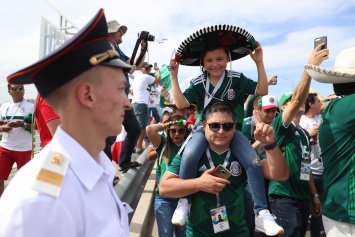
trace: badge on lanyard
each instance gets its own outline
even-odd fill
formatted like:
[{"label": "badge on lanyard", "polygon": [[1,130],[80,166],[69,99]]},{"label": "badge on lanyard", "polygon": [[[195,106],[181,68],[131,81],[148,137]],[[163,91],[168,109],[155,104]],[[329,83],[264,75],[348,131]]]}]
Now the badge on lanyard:
[{"label": "badge on lanyard", "polygon": [[301,162],[300,176],[300,180],[310,181],[308,180],[310,180],[310,174],[311,170],[310,165],[309,163]]},{"label": "badge on lanyard", "polygon": [[210,211],[214,233],[217,233],[228,230],[230,229],[228,221],[228,218],[226,208],[225,206],[218,206],[220,207],[215,207],[210,209]]}]

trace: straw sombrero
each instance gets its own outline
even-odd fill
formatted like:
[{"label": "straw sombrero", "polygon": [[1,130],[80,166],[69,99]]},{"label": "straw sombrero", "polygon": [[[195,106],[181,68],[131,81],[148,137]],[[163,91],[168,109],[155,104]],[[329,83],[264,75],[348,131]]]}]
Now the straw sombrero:
[{"label": "straw sombrero", "polygon": [[339,53],[335,61],[334,70],[326,69],[318,66],[307,64],[306,63],[305,68],[310,76],[315,80],[321,83],[330,83],[334,84],[355,82],[355,48],[349,48]]},{"label": "straw sombrero", "polygon": [[174,59],[182,65],[191,66],[200,66],[200,61],[201,53],[207,49],[214,48],[220,46],[228,48],[231,55],[231,61],[236,60],[245,56],[249,54],[249,50],[254,51],[257,46],[256,42],[254,38],[249,32],[242,28],[230,25],[216,25],[204,28],[194,33],[182,42],[177,51]]}]

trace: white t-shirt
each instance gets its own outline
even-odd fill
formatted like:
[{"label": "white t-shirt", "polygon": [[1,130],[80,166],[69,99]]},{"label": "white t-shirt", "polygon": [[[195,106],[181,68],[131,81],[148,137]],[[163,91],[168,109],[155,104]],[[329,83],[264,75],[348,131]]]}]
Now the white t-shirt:
[{"label": "white t-shirt", "polygon": [[[322,175],[323,171],[323,164],[322,164],[320,147],[318,141],[318,133],[317,135],[311,138],[312,149],[311,150],[311,167],[313,174],[320,175]],[[309,131],[310,128],[316,125],[320,125],[321,119],[321,115],[314,116],[316,117],[314,118],[309,118],[304,115],[302,115],[300,121],[300,126],[306,130]]]},{"label": "white t-shirt", "polygon": [[149,84],[151,84],[155,81],[155,77],[143,73],[138,75],[134,78],[131,88],[133,89],[133,92],[132,103],[147,104],[148,104],[149,98]]},{"label": "white t-shirt", "polygon": [[[19,128],[14,128],[7,133],[3,132],[2,135],[2,139],[0,145],[1,146],[9,150],[16,151],[30,151],[32,148],[32,138],[31,134],[22,127],[17,127]],[[26,116],[33,113],[34,109],[34,104],[24,100],[22,102],[14,103],[13,101],[2,104],[0,108],[0,112],[1,116],[0,121],[7,123],[17,121],[23,121]]]},{"label": "white t-shirt", "polygon": [[151,85],[150,88],[150,94],[148,104],[148,108],[155,108],[156,106],[156,105],[160,103],[160,99],[161,91],[160,92],[161,87],[160,85],[157,89],[157,87],[154,86],[156,85]]}]

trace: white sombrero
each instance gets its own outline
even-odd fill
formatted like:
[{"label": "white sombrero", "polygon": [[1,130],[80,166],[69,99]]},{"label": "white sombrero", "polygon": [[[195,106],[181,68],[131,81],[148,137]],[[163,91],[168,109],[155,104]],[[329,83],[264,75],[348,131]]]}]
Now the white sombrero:
[{"label": "white sombrero", "polygon": [[326,69],[318,66],[307,64],[306,63],[305,68],[311,77],[315,80],[321,83],[329,83],[334,84],[355,82],[355,48],[349,48],[339,53],[335,61],[334,70]]}]

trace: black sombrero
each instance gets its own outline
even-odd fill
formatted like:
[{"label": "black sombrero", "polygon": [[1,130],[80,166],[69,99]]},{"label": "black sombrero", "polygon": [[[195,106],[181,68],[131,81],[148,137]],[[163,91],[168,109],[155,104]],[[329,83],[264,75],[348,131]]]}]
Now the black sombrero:
[{"label": "black sombrero", "polygon": [[39,61],[7,77],[9,84],[27,84],[34,83],[40,95],[44,98],[52,92],[85,71],[96,65],[104,65],[122,68],[124,72],[129,71],[131,67],[119,59],[119,55],[117,51],[113,50],[108,38],[107,24],[103,9],[100,9],[98,12],[87,25],[74,36],[67,41],[57,49]]},{"label": "black sombrero", "polygon": [[232,61],[243,57],[249,54],[249,48],[252,52],[257,48],[257,44],[254,38],[249,32],[242,28],[230,25],[217,25],[213,26],[207,27],[197,31],[182,42],[177,51],[174,59],[182,65],[191,66],[200,66],[200,61],[201,53],[206,50],[220,46],[225,47],[230,51]]}]

